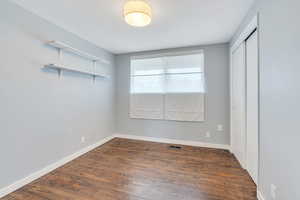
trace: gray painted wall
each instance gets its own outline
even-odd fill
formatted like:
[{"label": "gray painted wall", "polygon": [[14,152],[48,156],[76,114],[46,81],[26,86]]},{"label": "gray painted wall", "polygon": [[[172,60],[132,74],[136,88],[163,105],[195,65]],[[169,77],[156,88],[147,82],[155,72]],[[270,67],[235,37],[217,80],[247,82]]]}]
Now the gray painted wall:
[{"label": "gray painted wall", "polygon": [[[103,68],[111,75],[111,79],[107,80],[99,79],[93,85],[91,77],[67,73],[59,80],[56,72],[40,70],[44,64],[57,60],[57,51],[45,45],[45,41],[54,40],[63,41],[96,55],[101,56],[113,62],[114,56],[109,53],[42,19],[5,0],[0,0],[0,133],[1,137],[0,142],[0,189],[58,160],[100,140],[114,132],[114,92],[114,66]],[[87,61],[71,55],[66,55],[66,60],[68,64],[87,65]],[[81,136],[86,136],[86,142],[81,144]]]},{"label": "gray painted wall", "polygon": [[[277,200],[295,200],[300,199],[299,181],[300,173],[299,145],[300,137],[299,130],[300,114],[300,61],[299,57],[300,47],[300,35],[299,16],[300,2],[297,0],[278,0],[274,1],[264,0],[258,0],[249,14],[245,19],[238,32],[240,32],[255,13],[259,12],[260,46],[260,108],[260,156],[259,179],[259,189],[263,194],[266,200],[271,200],[270,189],[272,183],[277,186]],[[233,42],[237,37],[235,35]]]},{"label": "gray painted wall", "polygon": [[[127,134],[152,137],[174,139],[198,141],[219,144],[229,144],[230,140],[229,135],[229,48],[228,44],[218,44],[220,45],[203,46],[155,51],[120,55],[116,56],[116,70],[117,92],[117,132],[123,134]],[[156,120],[129,119],[129,111],[130,63],[130,56],[138,55],[142,55],[189,50],[196,50],[198,49],[203,49],[205,54],[205,66],[208,92],[207,101],[207,118],[206,122],[181,122]],[[216,129],[218,124],[224,124],[224,132],[217,132]],[[205,135],[206,131],[211,131],[211,138],[206,138]]]}]

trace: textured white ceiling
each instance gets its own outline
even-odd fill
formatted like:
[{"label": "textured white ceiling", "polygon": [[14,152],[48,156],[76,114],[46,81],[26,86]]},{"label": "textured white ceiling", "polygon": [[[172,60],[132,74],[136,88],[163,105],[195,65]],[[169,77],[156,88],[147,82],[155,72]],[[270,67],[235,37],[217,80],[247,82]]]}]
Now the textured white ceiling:
[{"label": "textured white ceiling", "polygon": [[105,49],[117,54],[131,52],[189,46],[227,42],[230,40],[238,26],[255,0],[147,0],[153,9],[153,18],[152,23],[148,27],[140,28],[131,27],[124,22],[122,15],[122,8],[126,0],[13,0],[28,10],[73,33]]}]

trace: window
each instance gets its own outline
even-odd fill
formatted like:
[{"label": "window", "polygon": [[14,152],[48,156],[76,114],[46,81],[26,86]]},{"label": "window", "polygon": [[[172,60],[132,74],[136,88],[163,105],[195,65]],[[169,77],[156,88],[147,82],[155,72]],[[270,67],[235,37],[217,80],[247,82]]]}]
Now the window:
[{"label": "window", "polygon": [[131,84],[130,91],[131,95],[130,106],[130,116],[133,118],[158,119],[185,121],[204,121],[204,102],[205,88],[204,65],[204,54],[199,52],[193,54],[146,58],[135,58],[131,60]]}]

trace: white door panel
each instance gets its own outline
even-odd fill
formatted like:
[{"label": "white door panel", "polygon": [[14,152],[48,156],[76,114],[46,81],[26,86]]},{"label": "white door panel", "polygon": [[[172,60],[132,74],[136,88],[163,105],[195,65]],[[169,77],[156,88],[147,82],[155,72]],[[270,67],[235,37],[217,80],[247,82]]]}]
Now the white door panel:
[{"label": "white door panel", "polygon": [[231,102],[231,121],[232,119],[231,126],[232,136],[231,140],[232,144],[232,150],[234,154],[239,161],[242,167],[246,168],[245,163],[245,149],[246,145],[245,126],[245,92],[246,88],[245,83],[246,85],[245,74],[246,76],[245,67],[246,67],[245,60],[245,43],[242,43],[238,49],[233,52],[232,57],[231,81],[231,89],[232,89],[231,93],[232,97]]},{"label": "white door panel", "polygon": [[246,44],[246,75],[247,73],[246,80],[246,130],[247,136],[246,140],[247,146],[246,145],[247,151],[247,156],[246,154],[247,162],[247,168],[253,180],[257,183],[258,169],[258,129],[259,124],[258,120],[259,112],[258,114],[259,108],[259,93],[258,89],[259,87],[258,82],[259,84],[258,59],[258,41],[257,30],[247,39]]}]

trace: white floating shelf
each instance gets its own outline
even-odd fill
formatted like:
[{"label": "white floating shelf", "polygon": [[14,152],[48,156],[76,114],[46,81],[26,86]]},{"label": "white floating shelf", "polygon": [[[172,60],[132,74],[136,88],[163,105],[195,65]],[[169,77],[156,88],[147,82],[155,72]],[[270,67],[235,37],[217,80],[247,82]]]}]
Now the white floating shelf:
[{"label": "white floating shelf", "polygon": [[47,43],[47,44],[53,47],[66,51],[70,52],[77,55],[93,61],[100,62],[107,64],[110,64],[110,62],[104,59],[90,54],[75,48],[64,43],[59,41],[51,41]]},{"label": "white floating shelf", "polygon": [[43,66],[46,68],[58,70],[59,72],[62,71],[66,71],[75,72],[87,75],[90,75],[94,77],[99,77],[108,78],[108,76],[106,76],[106,75],[94,72],[92,72],[84,70],[80,70],[73,67],[71,67],[59,64],[50,64]]}]

